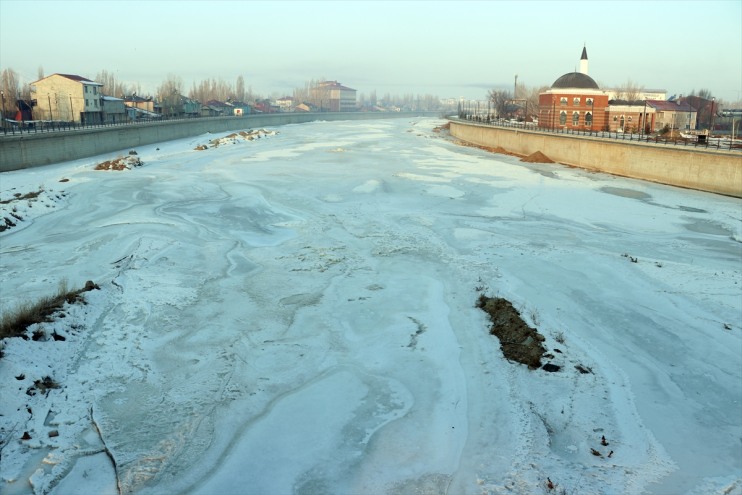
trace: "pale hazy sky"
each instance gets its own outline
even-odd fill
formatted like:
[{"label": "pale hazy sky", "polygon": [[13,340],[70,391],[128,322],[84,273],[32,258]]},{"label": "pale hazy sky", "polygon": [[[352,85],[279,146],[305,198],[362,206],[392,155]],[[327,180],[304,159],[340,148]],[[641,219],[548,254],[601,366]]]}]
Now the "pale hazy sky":
[{"label": "pale hazy sky", "polygon": [[139,82],[146,92],[154,92],[169,73],[181,77],[186,93],[195,82],[216,77],[234,84],[240,74],[248,87],[266,96],[289,94],[310,79],[328,78],[365,93],[434,94],[443,97],[485,98],[487,90],[496,87],[512,88],[515,74],[526,87],[550,86],[562,74],[577,70],[583,44],[587,47],[590,74],[603,88],[617,86],[630,81],[647,89],[666,89],[669,95],[704,89],[729,102],[742,99],[742,0],[698,1],[614,1],[602,0],[564,1],[315,1],[76,1],[0,0],[0,69],[11,68],[19,73],[23,82],[35,81],[40,65],[47,76],[58,71],[93,78],[103,69],[125,82]]}]

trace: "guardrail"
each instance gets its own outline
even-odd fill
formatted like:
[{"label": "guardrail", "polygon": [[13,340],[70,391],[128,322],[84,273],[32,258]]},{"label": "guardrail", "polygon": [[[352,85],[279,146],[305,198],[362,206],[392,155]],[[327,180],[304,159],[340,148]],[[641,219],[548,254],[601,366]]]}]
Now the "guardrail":
[{"label": "guardrail", "polygon": [[[224,116],[180,116],[174,117],[151,118],[144,118],[131,121],[117,122],[93,123],[86,123],[63,121],[37,120],[29,121],[18,121],[9,119],[5,119],[2,123],[2,133],[0,137],[27,134],[31,134],[89,129],[128,126],[157,122],[162,122],[186,120],[218,118],[224,118]],[[246,116],[228,116],[226,117],[243,118]]]},{"label": "guardrail", "polygon": [[566,128],[555,128],[540,126],[525,122],[513,122],[504,120],[490,119],[485,117],[468,115],[457,117],[458,119],[488,126],[517,128],[529,131],[590,137],[623,141],[631,141],[670,146],[680,146],[731,151],[742,151],[742,140],[738,140],[726,138],[707,138],[704,142],[683,138],[666,138],[657,134],[651,135],[631,133],[572,129]]}]

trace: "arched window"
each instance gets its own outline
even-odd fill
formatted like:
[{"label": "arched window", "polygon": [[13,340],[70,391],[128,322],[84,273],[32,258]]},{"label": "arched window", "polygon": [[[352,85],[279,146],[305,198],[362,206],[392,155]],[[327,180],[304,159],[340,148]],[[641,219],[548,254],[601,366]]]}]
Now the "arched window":
[{"label": "arched window", "polygon": [[573,106],[579,106],[580,104],[580,99],[579,97],[575,97],[574,99],[573,97]]},{"label": "arched window", "polygon": [[579,124],[579,112],[573,112],[572,119],[572,125],[574,126],[578,126]]},{"label": "arched window", "polygon": [[591,112],[587,112],[585,116],[585,125],[590,126],[592,126],[593,117]]},{"label": "arched window", "polygon": [[565,125],[567,120],[567,116],[566,111],[561,111],[560,114],[560,123],[561,125]]},{"label": "arched window", "polygon": [[591,98],[587,98],[586,101],[586,105],[592,105],[593,103],[593,99]]},{"label": "arched window", "polygon": [[620,119],[620,127],[622,130],[625,126],[625,116],[622,115]]},{"label": "arched window", "polygon": [[561,105],[567,105],[567,98],[565,97],[561,97],[560,102]]}]

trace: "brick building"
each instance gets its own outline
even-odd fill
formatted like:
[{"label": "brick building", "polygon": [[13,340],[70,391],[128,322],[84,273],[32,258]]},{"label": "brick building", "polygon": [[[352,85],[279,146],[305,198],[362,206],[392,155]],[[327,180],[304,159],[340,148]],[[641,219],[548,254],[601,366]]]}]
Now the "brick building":
[{"label": "brick building", "polygon": [[573,72],[565,74],[557,79],[547,91],[539,94],[539,127],[598,131],[606,129],[607,124],[608,96],[588,74],[588,62],[586,48],[583,48],[579,72]]}]

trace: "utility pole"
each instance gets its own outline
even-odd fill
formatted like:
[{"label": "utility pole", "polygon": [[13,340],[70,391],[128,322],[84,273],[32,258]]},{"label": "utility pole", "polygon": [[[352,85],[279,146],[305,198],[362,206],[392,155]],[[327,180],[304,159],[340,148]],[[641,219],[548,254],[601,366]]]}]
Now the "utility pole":
[{"label": "utility pole", "polygon": [[517,83],[518,75],[516,74],[515,73],[514,91],[513,95],[513,99],[515,99],[517,95]]}]

